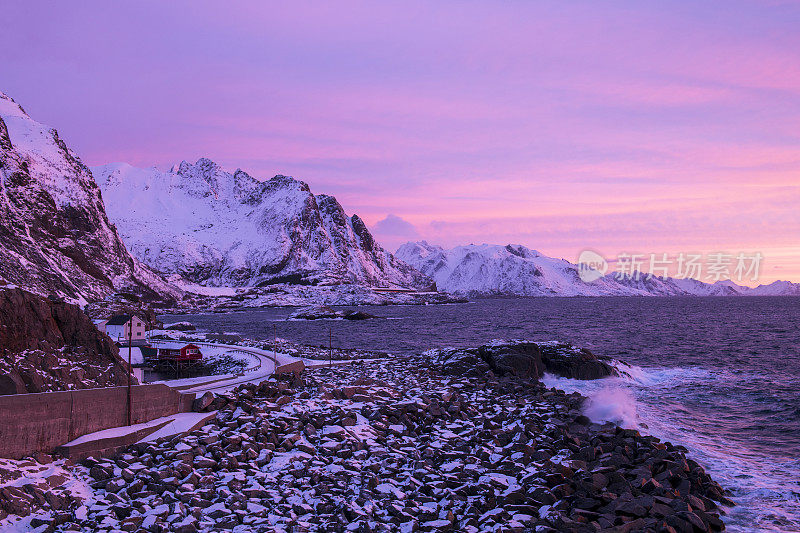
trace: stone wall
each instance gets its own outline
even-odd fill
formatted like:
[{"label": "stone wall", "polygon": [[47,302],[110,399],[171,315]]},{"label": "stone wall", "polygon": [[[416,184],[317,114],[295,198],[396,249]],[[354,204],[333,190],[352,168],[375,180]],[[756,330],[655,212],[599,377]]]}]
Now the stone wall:
[{"label": "stone wall", "polygon": [[[18,459],[39,452],[51,452],[54,448],[86,434],[127,424],[127,387],[110,387],[95,389],[0,396],[0,457]],[[195,394],[183,394],[162,384],[132,386],[132,423],[136,424],[177,413],[190,411]]]}]

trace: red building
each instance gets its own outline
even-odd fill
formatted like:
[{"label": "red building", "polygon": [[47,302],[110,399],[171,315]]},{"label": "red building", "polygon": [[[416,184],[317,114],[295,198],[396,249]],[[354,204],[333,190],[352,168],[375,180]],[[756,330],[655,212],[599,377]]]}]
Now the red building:
[{"label": "red building", "polygon": [[180,348],[158,348],[158,359],[161,360],[184,361],[199,361],[203,357],[199,347],[193,344],[188,344]]}]

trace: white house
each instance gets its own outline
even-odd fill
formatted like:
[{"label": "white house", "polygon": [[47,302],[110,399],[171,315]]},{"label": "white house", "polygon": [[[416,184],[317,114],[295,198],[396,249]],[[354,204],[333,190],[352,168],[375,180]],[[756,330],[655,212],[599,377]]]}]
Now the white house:
[{"label": "white house", "polygon": [[110,318],[104,325],[105,333],[109,335],[114,342],[125,343],[130,338],[131,341],[144,341],[146,338],[146,325],[139,317],[128,315],[117,315]]}]

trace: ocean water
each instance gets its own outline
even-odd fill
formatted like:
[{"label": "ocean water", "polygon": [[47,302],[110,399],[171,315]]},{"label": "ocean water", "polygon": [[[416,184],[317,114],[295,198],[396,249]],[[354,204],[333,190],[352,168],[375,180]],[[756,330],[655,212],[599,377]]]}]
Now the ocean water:
[{"label": "ocean water", "polygon": [[800,531],[800,297],[698,298],[539,298],[482,299],[466,304],[418,306],[365,306],[358,308],[390,320],[347,321],[327,320],[310,322],[286,320],[292,309],[259,309],[220,314],[165,316],[164,321],[190,320],[205,331],[232,332],[255,338],[281,337],[304,343],[327,346],[331,337],[334,347],[373,349],[392,353],[417,352],[439,346],[474,346],[494,338],[522,338],[534,340],[564,340],[617,360],[624,377],[585,382],[546,376],[548,385],[588,395],[587,415],[596,420],[611,420],[687,447],[692,457],[703,465],[730,493],[737,505],[724,517],[730,531]]}]

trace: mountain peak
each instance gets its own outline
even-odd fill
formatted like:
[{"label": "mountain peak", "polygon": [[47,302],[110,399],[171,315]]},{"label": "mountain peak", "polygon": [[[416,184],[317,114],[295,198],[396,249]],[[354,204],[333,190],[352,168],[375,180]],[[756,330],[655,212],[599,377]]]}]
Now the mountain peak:
[{"label": "mountain peak", "polygon": [[167,275],[176,274],[190,282],[213,286],[255,286],[286,282],[309,284],[340,284],[429,286],[430,280],[382,249],[374,240],[359,217],[348,217],[336,198],[326,195],[314,196],[305,182],[286,175],[277,175],[265,182],[258,181],[240,169],[230,174],[208,159],[201,159],[195,164],[183,162],[170,172],[158,174],[157,170],[132,169],[123,179],[108,179],[109,167],[98,167],[97,172],[111,216],[134,254],[157,271]]},{"label": "mountain peak", "polygon": [[12,97],[1,91],[0,92],[0,115],[6,115],[23,116],[27,118],[30,118],[20,104],[15,101]]}]

